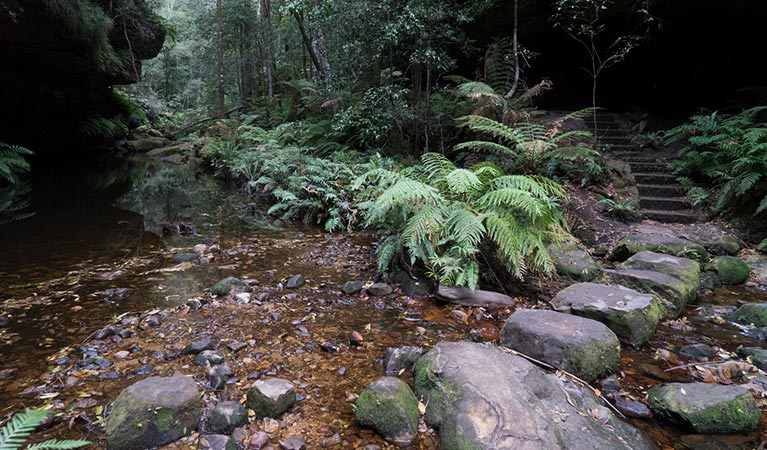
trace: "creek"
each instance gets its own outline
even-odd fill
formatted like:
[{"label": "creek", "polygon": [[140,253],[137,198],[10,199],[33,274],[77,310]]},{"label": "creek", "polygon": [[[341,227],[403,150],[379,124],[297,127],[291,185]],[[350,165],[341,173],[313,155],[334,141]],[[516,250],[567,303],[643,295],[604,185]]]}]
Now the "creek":
[{"label": "creek", "polygon": [[[48,436],[86,438],[103,447],[103,415],[120,390],[146,374],[166,376],[178,371],[205,383],[205,371],[177,353],[188,343],[205,335],[220,341],[220,345],[245,344],[226,356],[234,373],[221,390],[207,389],[202,401],[241,400],[250,381],[261,376],[277,376],[295,381],[301,401],[278,423],[260,421],[251,425],[251,431],[268,431],[274,443],[295,433],[305,436],[309,448],[355,448],[368,444],[394,448],[355,423],[351,400],[384,372],[380,361],[387,347],[407,345],[429,347],[442,340],[495,341],[509,311],[482,311],[460,308],[469,318],[453,313],[456,307],[441,304],[429,297],[411,298],[395,293],[382,297],[343,293],[340,285],[353,279],[372,283],[377,277],[374,256],[375,237],[367,234],[327,234],[318,229],[276,222],[252,213],[258,210],[235,193],[220,189],[211,178],[187,166],[139,159],[107,167],[81,168],[64,187],[52,172],[40,176],[44,181],[35,185],[37,214],[28,220],[0,227],[0,316],[6,322],[0,330],[0,408],[3,416],[26,407],[47,407],[60,414],[59,423],[45,431]],[[718,289],[687,308],[686,319],[663,324],[652,340],[637,350],[625,346],[622,353],[622,390],[641,401],[647,389],[663,381],[691,381],[688,370],[667,370],[676,364],[658,349],[675,353],[684,344],[707,344],[731,353],[740,345],[761,346],[759,341],[746,337],[739,328],[725,322],[700,320],[699,304],[733,305],[765,298],[764,292],[742,287]],[[755,449],[767,437],[767,418],[763,417],[761,428],[752,434],[700,436],[661,421],[630,419],[664,449]],[[245,304],[214,300],[204,290],[228,275],[250,281],[253,301]],[[125,318],[140,321],[133,334],[98,340],[92,335],[107,324],[136,324]],[[112,363],[101,371],[77,366],[82,355],[106,357]],[[412,448],[439,448],[434,434],[426,429]],[[286,289],[285,280],[300,273],[307,283],[298,289]],[[350,345],[348,335],[355,330],[365,338],[360,346]],[[150,314],[160,320],[153,326],[141,325]],[[193,246],[203,243],[207,249],[194,256]],[[182,447],[191,446],[193,437],[178,442]],[[520,298],[523,304],[534,305],[536,300]]]}]

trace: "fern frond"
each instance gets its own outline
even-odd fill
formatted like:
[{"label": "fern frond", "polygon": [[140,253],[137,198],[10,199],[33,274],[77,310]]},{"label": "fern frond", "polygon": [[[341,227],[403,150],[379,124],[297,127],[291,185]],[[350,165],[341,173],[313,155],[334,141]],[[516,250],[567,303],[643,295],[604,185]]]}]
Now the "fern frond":
[{"label": "fern frond", "polygon": [[46,418],[48,412],[36,410],[27,410],[26,412],[15,415],[0,431],[0,450],[14,450],[20,448],[21,446],[32,433],[37,426]]},{"label": "fern frond", "polygon": [[70,440],[52,439],[40,443],[32,444],[26,447],[26,450],[66,450],[78,448],[89,445],[90,443],[89,441],[79,440]]},{"label": "fern frond", "polygon": [[460,169],[455,169],[446,175],[445,178],[450,195],[462,197],[468,194],[472,194],[481,191],[483,186],[482,182],[475,173],[469,170],[458,168]]}]

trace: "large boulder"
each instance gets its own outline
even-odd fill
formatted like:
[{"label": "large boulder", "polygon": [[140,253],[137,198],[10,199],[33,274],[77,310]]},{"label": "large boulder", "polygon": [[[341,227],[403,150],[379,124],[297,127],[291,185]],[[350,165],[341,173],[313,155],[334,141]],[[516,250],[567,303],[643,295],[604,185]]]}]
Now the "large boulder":
[{"label": "large boulder", "polygon": [[476,307],[513,307],[516,303],[511,297],[497,292],[482,290],[474,290],[464,287],[451,287],[439,286],[436,294],[438,299],[451,303],[465,306]]},{"label": "large boulder", "polygon": [[648,397],[651,408],[656,415],[691,426],[696,431],[700,433],[732,433],[756,429],[761,419],[761,411],[749,390],[743,387],[703,383],[669,383],[652,388],[648,393]]},{"label": "large boulder", "polygon": [[111,414],[106,423],[106,447],[111,450],[131,450],[157,447],[176,440],[198,428],[201,416],[200,391],[192,378],[183,376],[172,377],[151,377],[138,382],[123,390],[114,402]]},{"label": "large boulder", "polygon": [[747,264],[743,261],[736,257],[728,256],[717,256],[712,261],[711,266],[716,273],[720,283],[724,285],[735,285],[745,283],[749,276],[750,270]]},{"label": "large boulder", "polygon": [[667,254],[647,251],[643,251],[636,254],[629,258],[621,264],[617,265],[620,269],[629,270],[648,270],[662,273],[679,279],[689,285],[688,289],[698,292],[700,288],[701,266],[699,263],[691,259],[672,256]]},{"label": "large boulder", "polygon": [[650,234],[633,233],[626,236],[618,242],[611,252],[610,259],[618,261],[623,261],[635,254],[645,251],[650,251],[667,254],[680,257],[688,258],[701,262],[708,260],[708,253],[705,248],[701,245],[691,241],[673,236]]},{"label": "large boulder", "polygon": [[696,299],[698,294],[698,286],[692,282],[687,282],[675,277],[659,272],[648,270],[604,270],[605,280],[610,284],[619,284],[646,294],[655,295],[661,302],[664,308],[664,319],[675,319],[681,315],[686,305]]},{"label": "large boulder", "polygon": [[617,336],[602,323],[582,317],[546,310],[518,310],[508,318],[500,334],[500,344],[534,358],[571,373],[589,382],[608,372],[612,372],[619,366],[620,354],[620,346]]},{"label": "large boulder", "polygon": [[492,346],[466,342],[441,342],[420,359],[416,367],[415,388],[426,405],[425,421],[438,428],[444,449],[544,450],[593,450],[597,449],[624,450],[647,450],[655,448],[638,430],[614,416],[610,410],[599,404],[592,392],[575,383],[545,372],[523,358],[506,353]]},{"label": "large boulder", "polygon": [[594,260],[589,253],[582,249],[572,242],[554,244],[548,245],[548,251],[554,263],[557,273],[564,277],[579,281],[591,281],[601,273],[602,269],[601,265]]},{"label": "large boulder", "polygon": [[357,419],[363,426],[372,427],[388,441],[400,445],[409,445],[417,434],[419,417],[418,401],[410,388],[407,384],[395,377],[383,377],[372,383],[361,393],[355,404],[355,414]]},{"label": "large boulder", "polygon": [[574,314],[600,321],[605,324],[620,337],[626,340],[629,344],[637,346],[643,344],[653,335],[662,314],[661,302],[655,296],[641,293],[620,285],[607,285],[591,283],[577,283],[559,292],[551,302],[552,306],[558,311]]}]

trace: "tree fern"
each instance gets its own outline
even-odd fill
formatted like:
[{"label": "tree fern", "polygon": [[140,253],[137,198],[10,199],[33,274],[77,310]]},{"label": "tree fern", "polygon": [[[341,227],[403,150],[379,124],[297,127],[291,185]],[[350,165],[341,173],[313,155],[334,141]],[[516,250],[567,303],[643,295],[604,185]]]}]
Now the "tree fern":
[{"label": "tree fern", "polygon": [[[34,410],[27,410],[26,412],[18,414],[13,417],[5,424],[0,432],[0,450],[15,450],[20,448],[38,425],[45,419],[48,413],[46,411]],[[52,450],[63,449],[72,449],[82,447],[90,444],[90,442],[81,440],[68,440],[52,439],[44,442],[30,445],[25,448],[30,449],[48,449]]]}]

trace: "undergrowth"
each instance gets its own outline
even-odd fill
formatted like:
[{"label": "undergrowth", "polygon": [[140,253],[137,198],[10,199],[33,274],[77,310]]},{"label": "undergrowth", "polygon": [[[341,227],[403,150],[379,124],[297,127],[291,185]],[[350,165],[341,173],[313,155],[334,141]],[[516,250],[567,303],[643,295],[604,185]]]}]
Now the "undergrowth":
[{"label": "undergrowth", "polygon": [[33,155],[32,151],[21,146],[11,145],[0,142],[0,224],[23,219],[33,215],[28,210],[31,202],[29,198],[30,188],[25,178],[31,168],[25,157]]},{"label": "undergrowth", "polygon": [[[27,410],[26,412],[18,414],[11,418],[3,427],[0,431],[0,450],[15,450],[20,449],[27,439],[32,433],[37,426],[41,424],[48,414],[46,411],[36,410]],[[25,447],[28,450],[60,450],[80,448],[89,445],[90,442],[82,440],[71,440],[51,439],[43,442],[31,444]]]}]

